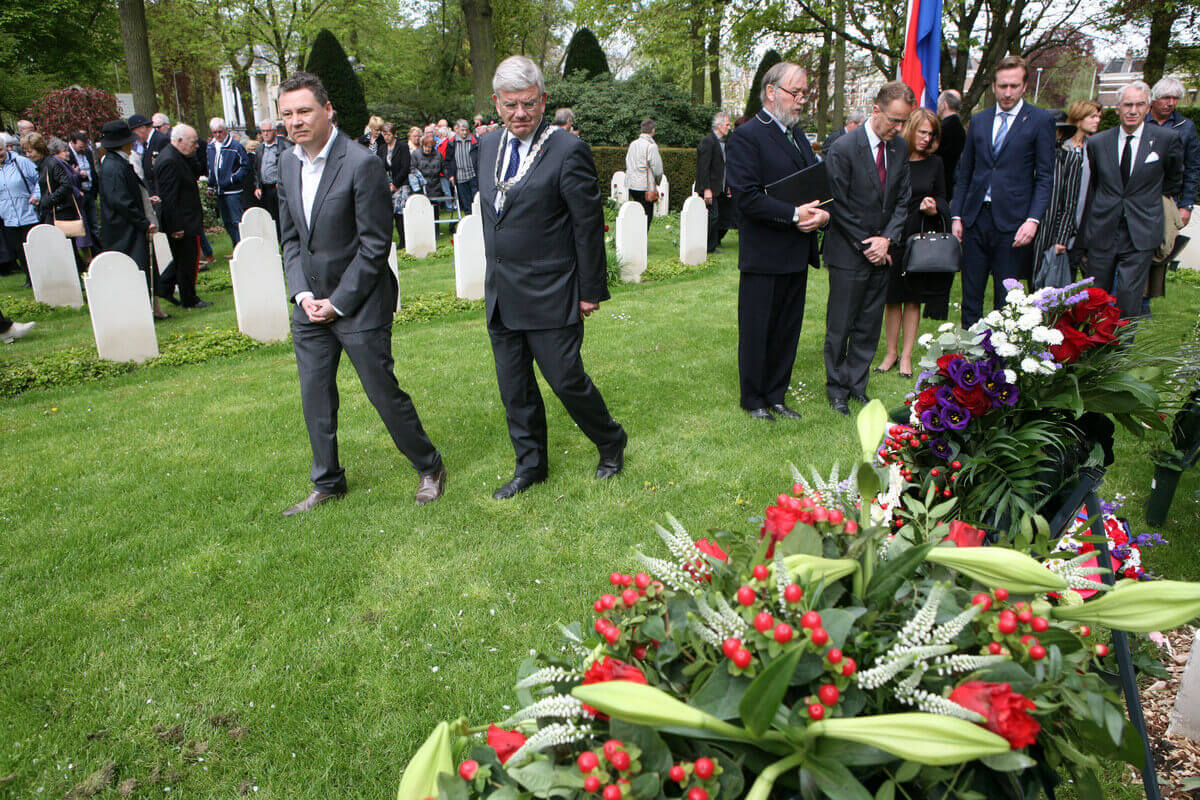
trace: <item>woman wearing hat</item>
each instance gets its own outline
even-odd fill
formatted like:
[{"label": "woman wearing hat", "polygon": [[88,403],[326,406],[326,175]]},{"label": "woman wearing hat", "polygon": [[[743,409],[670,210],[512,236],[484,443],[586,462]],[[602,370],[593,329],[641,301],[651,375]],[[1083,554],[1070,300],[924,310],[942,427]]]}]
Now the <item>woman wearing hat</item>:
[{"label": "woman wearing hat", "polygon": [[[1064,285],[1072,280],[1072,273],[1079,263],[1080,254],[1072,250],[1085,205],[1089,175],[1085,144],[1087,138],[1098,130],[1101,118],[1101,105],[1089,99],[1073,102],[1066,113],[1056,112],[1056,127],[1060,144],[1056,152],[1056,162],[1050,202],[1034,243],[1034,260],[1033,275],[1034,289],[1050,285]],[[1067,257],[1070,267],[1065,270],[1049,270],[1048,260],[1052,257],[1058,258]]]},{"label": "woman wearing hat", "polygon": [[99,169],[100,178],[102,239],[106,250],[125,253],[146,273],[149,293],[156,320],[168,318],[159,306],[154,290],[155,276],[150,263],[149,238],[156,230],[156,226],[147,215],[148,195],[130,163],[130,155],[136,138],[125,120],[116,120],[105,124],[102,129],[101,144],[106,152]]}]

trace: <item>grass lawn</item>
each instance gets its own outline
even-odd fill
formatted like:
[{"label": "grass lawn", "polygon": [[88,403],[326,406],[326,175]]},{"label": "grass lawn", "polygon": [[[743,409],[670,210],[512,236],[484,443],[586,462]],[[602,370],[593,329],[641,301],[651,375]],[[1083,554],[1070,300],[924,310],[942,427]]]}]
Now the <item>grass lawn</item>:
[{"label": "grass lawn", "polygon": [[[118,781],[137,780],[133,796],[390,798],[407,759],[438,720],[464,715],[475,725],[506,716],[516,664],[531,650],[557,643],[555,623],[585,618],[612,569],[631,570],[630,548],[642,542],[659,551],[649,525],[671,512],[698,534],[721,527],[752,531],[754,518],[789,481],[787,462],[827,469],[856,450],[853,424],[826,407],[821,354],[827,282],[824,271],[813,274],[794,378],[793,402],[805,419],[768,425],[751,420],[737,408],[735,234],[709,265],[676,277],[622,288],[587,322],[584,361],[630,439],[625,475],[600,485],[593,480],[596,453],[546,388],[552,459],[550,481],[506,503],[489,497],[512,474],[512,460],[482,312],[461,313],[393,329],[397,373],[449,467],[448,493],[431,507],[414,507],[415,475],[391,443],[348,365],[341,371],[341,455],[351,486],[347,499],[288,521],[278,513],[308,492],[309,456],[291,347],[285,343],[186,367],[155,366],[92,383],[26,393],[3,403],[0,426],[7,456],[0,486],[0,746],[0,798],[61,796],[111,759]],[[1198,483],[1194,472],[1184,480],[1152,566],[1170,577],[1200,579]],[[28,339],[0,349],[0,363],[93,342],[86,310],[49,313]],[[1151,474],[1147,443],[1122,434],[1106,494],[1124,493],[1137,529]],[[1169,299],[1155,303],[1155,335],[1174,343],[1194,324],[1200,289],[1173,282]],[[445,245],[434,260],[400,264],[403,297],[454,290],[451,251]],[[201,287],[210,309],[172,312],[159,335],[206,326],[235,328],[232,293]],[[677,218],[657,221],[651,231],[651,263],[677,257]],[[870,392],[895,405],[909,387],[894,373],[872,377]],[[17,278],[4,278],[0,296],[29,297]]]}]

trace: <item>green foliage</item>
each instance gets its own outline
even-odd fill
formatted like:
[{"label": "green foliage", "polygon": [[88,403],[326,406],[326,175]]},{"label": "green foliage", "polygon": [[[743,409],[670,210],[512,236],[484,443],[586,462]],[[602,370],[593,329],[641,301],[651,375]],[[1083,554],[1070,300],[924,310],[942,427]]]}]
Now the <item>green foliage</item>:
[{"label": "green foliage", "polygon": [[[696,150],[692,147],[665,147],[659,146],[663,162],[664,172],[670,184],[670,209],[676,211],[680,210],[695,181],[696,161]],[[616,171],[625,171],[625,159],[627,147],[594,146],[592,149],[602,193],[607,196],[612,176]]]},{"label": "green foliage", "polygon": [[[1105,108],[1102,112],[1102,117],[1099,130],[1105,130],[1109,128],[1116,127],[1120,122],[1118,113],[1115,108]],[[1182,116],[1190,119],[1200,128],[1200,105],[1194,105],[1192,106],[1181,106],[1177,107],[1178,113]]]},{"label": "green foliage", "polygon": [[403,324],[426,321],[458,313],[480,311],[484,309],[484,301],[463,299],[447,292],[419,295],[413,298],[402,298],[402,308],[395,320]]},{"label": "green foliage", "polygon": [[318,76],[324,84],[334,108],[339,114],[339,127],[354,139],[363,131],[369,117],[362,85],[339,41],[328,29],[322,29],[315,38],[305,68],[309,72]]},{"label": "green foliage", "polygon": [[586,27],[581,27],[574,34],[567,48],[563,70],[563,76],[589,78],[600,74],[611,73],[606,56],[594,34]]},{"label": "green foliage", "polygon": [[758,66],[747,97],[747,102],[744,112],[744,118],[754,117],[762,107],[760,95],[763,77],[770,68],[783,60],[779,53],[772,48],[765,53]]},{"label": "green foliage", "polygon": [[647,71],[640,71],[627,80],[617,80],[610,74],[603,74],[590,79],[574,77],[555,80],[548,86],[549,108],[572,107],[576,115],[576,123],[582,138],[594,147],[598,145],[625,146],[639,135],[639,124],[647,117],[653,118],[658,126],[655,137],[660,147],[694,147],[710,129],[711,119],[716,110],[715,106],[694,104],[689,95],[676,85]]},{"label": "green foliage", "polygon": [[8,318],[21,321],[37,320],[42,319],[55,311],[54,307],[23,297],[18,297],[6,294],[0,301],[0,308]]}]

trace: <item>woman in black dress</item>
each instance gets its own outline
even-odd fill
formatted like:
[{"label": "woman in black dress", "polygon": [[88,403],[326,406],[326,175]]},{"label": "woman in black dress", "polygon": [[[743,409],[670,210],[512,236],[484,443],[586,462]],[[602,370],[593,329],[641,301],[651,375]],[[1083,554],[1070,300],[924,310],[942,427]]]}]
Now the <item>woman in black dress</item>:
[{"label": "woman in black dress", "polygon": [[[885,330],[886,354],[876,371],[888,372],[899,362],[900,376],[907,378],[913,377],[912,354],[917,336],[922,303],[926,304],[926,317],[945,320],[948,315],[948,300],[953,274],[921,274],[903,275],[903,256],[892,258],[885,304]],[[916,108],[909,117],[901,133],[909,143],[909,168],[912,191],[904,234],[905,242],[909,236],[922,231],[945,231],[949,225],[949,208],[943,163],[936,153],[940,138],[940,122],[934,113],[924,108]]]}]

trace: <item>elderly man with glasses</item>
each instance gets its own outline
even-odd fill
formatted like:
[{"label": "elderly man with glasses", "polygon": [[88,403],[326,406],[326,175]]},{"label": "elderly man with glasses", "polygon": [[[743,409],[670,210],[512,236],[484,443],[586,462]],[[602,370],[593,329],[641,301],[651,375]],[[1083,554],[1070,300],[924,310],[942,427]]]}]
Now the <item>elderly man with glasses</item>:
[{"label": "elderly man with glasses", "polygon": [[222,223],[235,247],[240,240],[239,227],[243,212],[242,193],[247,181],[253,181],[253,166],[249,156],[236,137],[231,136],[223,119],[216,117],[209,122],[212,138],[207,147],[209,191],[215,193]]},{"label": "elderly man with glasses", "polygon": [[1178,79],[1171,77],[1164,77],[1154,84],[1150,94],[1150,113],[1145,119],[1146,124],[1170,129],[1180,136],[1183,148],[1183,172],[1179,192],[1174,198],[1185,226],[1189,223],[1193,206],[1200,188],[1200,138],[1196,125],[1192,120],[1178,112],[1177,107],[1183,95],[1184,87]]}]

